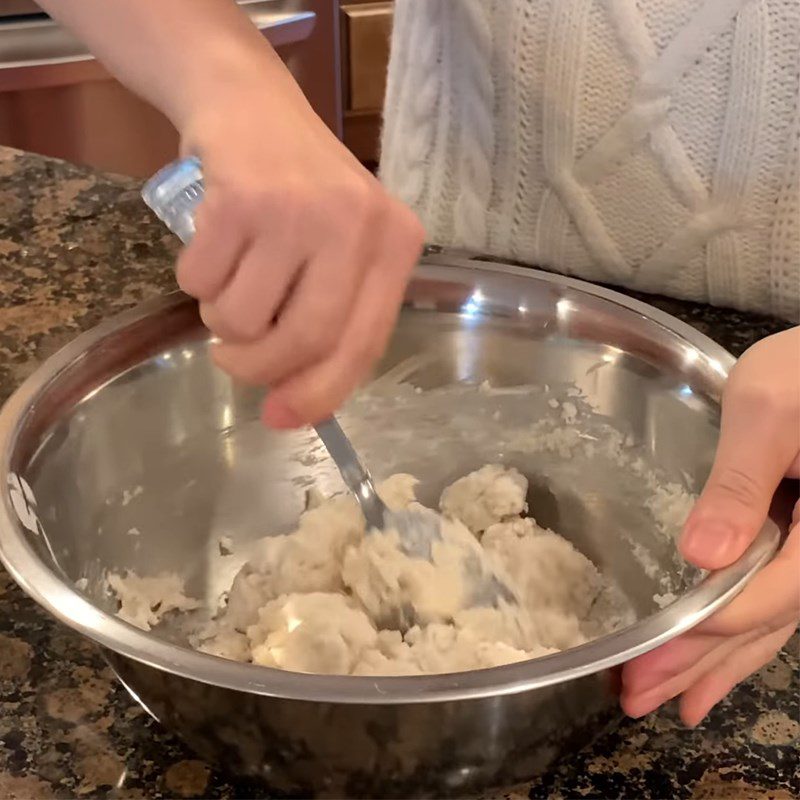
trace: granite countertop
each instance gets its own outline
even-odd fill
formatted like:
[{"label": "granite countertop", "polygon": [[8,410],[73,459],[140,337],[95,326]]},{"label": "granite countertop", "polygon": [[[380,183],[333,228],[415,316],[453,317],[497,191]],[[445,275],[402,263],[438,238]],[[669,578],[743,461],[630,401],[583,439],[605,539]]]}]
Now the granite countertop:
[{"label": "granite countertop", "polygon": [[[0,568],[0,798],[242,798],[264,796],[259,787],[223,774],[203,763],[142,711],[119,685],[93,646],[42,612]],[[176,243],[144,209],[133,181],[90,171],[43,158],[0,148],[0,403],[44,359],[77,334],[110,315],[173,287],[171,263]],[[518,798],[726,798],[788,800],[798,797],[798,746],[800,742],[800,677],[797,634],[774,662],[741,686],[696,730],[684,730],[673,707],[637,722],[629,721],[531,784],[495,796]],[[786,326],[767,318],[664,299],[651,299],[656,305],[690,323],[738,355],[753,342]]]}]

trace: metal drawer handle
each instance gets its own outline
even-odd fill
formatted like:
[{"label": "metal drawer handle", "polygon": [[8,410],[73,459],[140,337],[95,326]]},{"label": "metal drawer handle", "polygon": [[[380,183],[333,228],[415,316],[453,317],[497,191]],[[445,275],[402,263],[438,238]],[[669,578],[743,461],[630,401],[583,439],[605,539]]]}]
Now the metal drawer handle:
[{"label": "metal drawer handle", "polygon": [[276,12],[249,10],[245,7],[249,17],[253,23],[259,30],[267,33],[267,38],[273,46],[277,47],[304,41],[310,36],[316,23],[316,15],[313,11],[291,12]]}]

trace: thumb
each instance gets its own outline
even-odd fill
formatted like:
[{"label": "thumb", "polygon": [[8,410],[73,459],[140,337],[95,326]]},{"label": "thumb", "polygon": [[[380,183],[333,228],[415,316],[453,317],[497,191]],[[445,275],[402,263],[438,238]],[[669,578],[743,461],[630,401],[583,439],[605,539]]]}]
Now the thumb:
[{"label": "thumb", "polygon": [[687,520],[680,543],[680,550],[686,559],[702,569],[718,569],[730,564],[742,554],[758,533],[766,520],[774,492],[796,455],[796,444],[793,436],[789,436],[779,414],[771,414],[769,399],[760,391],[740,391],[734,382],[723,401],[721,433],[713,468],[703,491]]}]

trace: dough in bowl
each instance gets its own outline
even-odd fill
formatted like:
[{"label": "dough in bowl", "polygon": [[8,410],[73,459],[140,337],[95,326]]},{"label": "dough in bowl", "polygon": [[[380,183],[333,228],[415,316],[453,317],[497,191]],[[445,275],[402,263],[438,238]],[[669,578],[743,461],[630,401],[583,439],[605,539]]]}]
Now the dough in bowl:
[{"label": "dough in bowl", "polygon": [[[632,622],[632,611],[620,592],[567,540],[537,525],[532,516],[526,516],[527,479],[514,469],[490,464],[448,486],[441,497],[442,541],[434,543],[432,561],[410,557],[400,549],[396,532],[368,532],[356,501],[346,494],[323,499],[301,516],[297,529],[290,534],[265,537],[256,554],[238,573],[223,606],[197,639],[198,649],[215,655],[288,670],[321,674],[406,675],[467,671],[529,659],[572,647]],[[475,607],[470,601],[470,584],[461,571],[463,550],[482,548],[492,565],[520,599],[520,605],[501,602],[498,607]],[[387,505],[397,510],[414,504],[414,478],[397,474],[378,489]],[[386,626],[387,612],[405,602],[413,605],[418,623],[403,634]],[[593,618],[596,606],[604,608],[604,619]]]}]

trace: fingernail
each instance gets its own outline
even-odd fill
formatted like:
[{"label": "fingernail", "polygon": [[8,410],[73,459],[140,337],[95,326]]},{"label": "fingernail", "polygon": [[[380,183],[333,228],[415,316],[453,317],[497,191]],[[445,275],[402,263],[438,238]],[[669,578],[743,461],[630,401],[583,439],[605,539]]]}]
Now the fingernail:
[{"label": "fingernail", "polygon": [[681,537],[680,544],[681,553],[689,560],[703,567],[711,568],[724,566],[732,562],[738,555],[737,548],[738,534],[730,524],[723,521],[712,520],[704,521],[690,522]]},{"label": "fingernail", "polygon": [[268,400],[265,404],[263,412],[263,420],[268,427],[278,430],[287,430],[296,429],[302,427],[304,423],[300,416],[284,403],[277,402],[271,402]]}]

